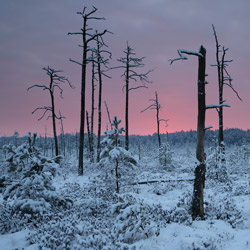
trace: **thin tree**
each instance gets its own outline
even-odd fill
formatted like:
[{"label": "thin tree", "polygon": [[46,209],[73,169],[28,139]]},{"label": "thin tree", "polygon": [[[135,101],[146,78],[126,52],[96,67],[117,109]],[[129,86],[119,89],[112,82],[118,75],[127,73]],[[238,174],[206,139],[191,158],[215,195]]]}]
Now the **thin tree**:
[{"label": "thin tree", "polygon": [[80,127],[79,150],[79,154],[78,173],[79,175],[83,175],[83,164],[84,142],[84,137],[85,115],[85,108],[86,86],[86,72],[87,64],[92,60],[89,60],[88,56],[88,52],[92,51],[92,50],[89,46],[89,44],[99,36],[104,35],[107,31],[108,30],[103,30],[105,31],[99,33],[95,32],[96,33],[91,33],[92,29],[87,26],[88,21],[93,20],[104,20],[104,18],[99,18],[92,15],[97,11],[97,8],[93,7],[93,9],[89,12],[86,11],[86,7],[85,6],[82,12],[77,12],[83,19],[83,25],[80,32],[69,32],[68,35],[80,35],[82,38],[82,62],[78,62],[74,60],[70,59],[70,61],[80,65],[82,73],[81,74],[81,100],[80,123]]},{"label": "thin tree", "polygon": [[61,117],[56,115],[55,106],[55,98],[54,93],[55,95],[55,89],[58,89],[60,92],[60,96],[62,99],[63,90],[60,85],[62,83],[68,83],[71,88],[75,87],[70,83],[68,79],[58,74],[62,72],[61,70],[55,70],[51,68],[48,66],[47,68],[43,68],[44,72],[45,70],[46,72],[49,77],[49,82],[48,86],[46,85],[40,85],[36,84],[31,86],[26,90],[29,90],[35,87],[41,88],[48,91],[50,95],[51,105],[52,106],[49,106],[39,107],[34,110],[33,110],[32,114],[39,110],[42,110],[43,112],[42,116],[37,120],[40,120],[45,116],[48,111],[50,114],[47,119],[52,118],[53,131],[54,137],[55,152],[56,156],[59,154],[58,145],[57,135],[56,126],[56,119],[61,119]]},{"label": "thin tree", "polygon": [[167,120],[165,119],[161,119],[159,118],[159,114],[161,107],[161,106],[158,100],[158,94],[156,90],[155,92],[155,99],[152,99],[148,100],[153,102],[153,103],[143,110],[142,109],[141,113],[147,110],[156,110],[156,114],[157,128],[158,142],[158,146],[160,150],[161,145],[160,130],[160,122],[163,121],[167,122]]},{"label": "thin tree", "polygon": [[[106,109],[107,113],[110,126],[111,130],[112,128],[112,124],[109,111],[108,106],[105,100],[104,102]],[[108,129],[107,128],[107,130],[108,130]]]},{"label": "thin tree", "polygon": [[[149,72],[139,74],[141,73],[136,72],[136,69],[139,68],[146,66],[143,62],[143,61],[145,57],[141,57],[141,58],[134,57],[135,55],[134,51],[129,45],[127,41],[127,46],[125,50],[123,52],[125,53],[125,57],[121,57],[120,59],[116,60],[124,65],[116,67],[117,68],[123,68],[125,72],[121,75],[123,76],[125,81],[125,85],[123,87],[123,91],[125,87],[125,96],[126,94],[125,101],[125,132],[125,146],[126,150],[129,150],[129,92],[136,89],[143,88],[148,88],[145,84],[145,83],[149,83],[148,79],[148,75],[152,70],[147,71]],[[139,80],[145,85],[142,85],[134,87],[130,87],[130,84],[131,80],[135,81]]]},{"label": "thin tree", "polygon": [[[107,46],[104,42],[102,36],[97,36],[96,39],[96,50],[93,51],[95,51],[96,59],[93,58],[97,65],[97,70],[99,86],[98,105],[98,125],[97,144],[97,162],[101,161],[100,160],[101,144],[101,134],[102,114],[102,96],[103,80],[103,76],[107,77],[108,78],[112,78],[106,74],[107,69],[105,70],[102,69],[103,66],[107,68],[107,64],[109,63],[109,59],[111,59],[112,54],[103,47],[107,47]],[[103,54],[108,54],[109,58],[105,58]]]},{"label": "thin tree", "polygon": [[[96,62],[92,61],[92,85],[91,83],[92,88],[91,95],[91,116],[90,123],[91,121],[90,130],[90,142],[91,146],[90,148],[91,160],[94,161],[94,121],[95,103],[95,86],[96,88],[95,82],[96,78],[95,77],[95,63]],[[93,51],[92,53],[92,57],[94,57],[93,55]]]},{"label": "thin tree", "polygon": [[64,158],[66,155],[66,146],[65,137],[63,123],[63,119],[66,118],[61,115],[61,111],[59,110],[60,119],[61,131],[61,151],[63,151]]},{"label": "thin tree", "polygon": [[223,97],[223,89],[225,85],[231,88],[236,95],[238,99],[242,101],[238,93],[235,89],[232,84],[232,79],[227,69],[228,64],[232,62],[234,60],[227,60],[225,59],[226,53],[229,49],[222,46],[219,44],[218,39],[214,25],[212,25],[216,44],[216,64],[211,66],[215,66],[217,67],[219,94],[219,103],[220,107],[217,110],[219,118],[219,133],[218,138],[220,148],[224,151],[224,137],[223,130],[224,132],[223,125],[223,105],[221,104],[225,103],[225,101]]}]

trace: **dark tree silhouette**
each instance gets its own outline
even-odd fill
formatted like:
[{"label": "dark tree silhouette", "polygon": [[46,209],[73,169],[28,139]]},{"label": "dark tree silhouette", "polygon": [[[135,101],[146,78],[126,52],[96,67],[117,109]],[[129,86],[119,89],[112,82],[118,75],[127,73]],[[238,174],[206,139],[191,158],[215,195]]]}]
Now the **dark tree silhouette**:
[{"label": "dark tree silhouette", "polygon": [[205,80],[206,72],[205,74],[206,64],[206,50],[202,45],[198,52],[189,51],[185,50],[178,50],[180,57],[176,59],[170,60],[171,64],[177,60],[183,60],[181,59],[187,60],[187,57],[183,54],[194,55],[198,57],[198,80],[197,84],[198,88],[198,109],[197,132],[197,137],[196,156],[198,163],[195,169],[195,175],[193,196],[192,207],[192,214],[193,218],[199,217],[204,218],[203,194],[205,183],[205,173],[206,169],[205,160],[206,158],[204,149],[205,139],[205,118],[206,106],[205,99],[206,95],[205,90],[205,84],[206,84]]},{"label": "dark tree silhouette", "polygon": [[78,173],[79,175],[83,175],[83,164],[84,142],[84,136],[85,114],[85,104],[86,90],[85,92],[86,86],[86,70],[87,64],[92,60],[88,58],[88,52],[92,51],[92,50],[89,46],[90,42],[94,41],[97,37],[102,35],[106,33],[107,31],[108,30],[103,30],[105,31],[99,33],[95,32],[96,33],[91,33],[92,29],[87,26],[88,21],[91,20],[104,20],[104,18],[99,18],[92,15],[97,11],[97,8],[93,7],[93,9],[89,12],[86,11],[86,7],[85,6],[82,12],[77,12],[83,19],[83,25],[80,32],[70,32],[67,34],[72,35],[80,35],[82,38],[82,61],[81,63],[71,59],[69,60],[75,63],[80,65],[82,70],[81,79],[81,96],[80,127],[79,150],[79,156]]},{"label": "dark tree silhouette", "polygon": [[[149,72],[139,74],[141,73],[136,72],[136,69],[139,68],[146,66],[143,62],[144,57],[139,58],[135,57],[134,58],[135,54],[127,42],[127,46],[124,52],[126,57],[122,57],[116,61],[123,63],[124,65],[116,67],[117,68],[123,68],[125,72],[121,75],[125,78],[125,86],[124,84],[123,89],[125,88],[126,99],[125,106],[125,147],[127,151],[129,148],[129,91],[141,88],[147,88],[144,83],[149,83],[148,79],[148,75],[152,70],[147,71]],[[131,80],[135,81],[140,80],[145,85],[142,85],[134,87],[130,87],[130,82]]]},{"label": "dark tree silhouette", "polygon": [[60,85],[62,84],[60,83],[68,83],[71,88],[75,87],[70,83],[68,79],[58,74],[62,72],[61,70],[55,70],[51,68],[48,66],[47,68],[43,68],[44,72],[45,70],[46,72],[49,77],[49,82],[48,86],[46,85],[42,85],[36,84],[31,86],[26,90],[29,90],[35,87],[41,88],[45,90],[49,91],[51,103],[51,106],[37,107],[32,113],[33,115],[36,111],[40,110],[44,110],[42,116],[37,120],[41,120],[48,111],[50,114],[47,119],[52,117],[53,132],[54,136],[55,150],[56,157],[59,153],[58,146],[57,134],[56,127],[56,119],[62,119],[62,117],[56,115],[55,106],[55,99],[54,92],[55,94],[55,89],[58,89],[60,92],[60,96],[62,99],[63,90]]},{"label": "dark tree silhouette", "polygon": [[155,99],[152,99],[148,100],[153,102],[153,103],[143,110],[140,112],[143,112],[149,109],[152,110],[152,109],[156,110],[156,114],[157,128],[158,142],[159,150],[161,146],[160,129],[160,122],[163,121],[167,122],[167,120],[165,119],[161,119],[159,118],[159,114],[161,107],[161,106],[158,100],[158,94],[156,90],[155,93]]},{"label": "dark tree silhouette", "polygon": [[217,67],[218,77],[219,97],[219,103],[220,107],[217,108],[217,110],[219,118],[219,137],[218,135],[219,141],[219,145],[223,152],[224,151],[224,147],[223,120],[223,105],[221,104],[225,103],[225,101],[223,97],[223,90],[225,85],[229,87],[233,90],[236,95],[238,99],[242,101],[238,93],[235,89],[232,84],[232,79],[227,69],[228,64],[232,62],[234,60],[227,60],[225,59],[226,53],[229,49],[222,46],[219,44],[218,39],[214,25],[212,25],[216,44],[216,64],[211,66],[215,66]]}]

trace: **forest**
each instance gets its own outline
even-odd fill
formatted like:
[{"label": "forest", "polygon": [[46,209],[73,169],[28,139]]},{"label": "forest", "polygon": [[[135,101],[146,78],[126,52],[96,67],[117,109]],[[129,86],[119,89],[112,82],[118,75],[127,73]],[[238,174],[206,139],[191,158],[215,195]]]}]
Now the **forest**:
[{"label": "forest", "polygon": [[[76,88],[61,70],[47,66],[42,69],[47,78],[47,83],[29,85],[27,91],[31,96],[34,89],[47,93],[49,102],[46,106],[36,107],[31,114],[39,113],[39,121],[46,118],[51,125],[52,131],[41,135],[34,130],[21,137],[17,128],[13,136],[0,136],[0,249],[171,249],[198,250],[207,249],[250,249],[250,181],[249,177],[250,163],[250,131],[237,128],[225,129],[224,119],[225,109],[230,109],[230,100],[225,99],[224,87],[229,89],[239,101],[243,100],[234,85],[228,68],[232,60],[228,59],[228,48],[221,44],[214,25],[211,25],[214,41],[216,63],[211,66],[216,68],[216,73],[218,92],[218,104],[207,104],[207,73],[206,56],[209,51],[202,44],[197,52],[176,48],[178,57],[168,61],[178,67],[178,61],[188,64],[191,56],[197,59],[197,74],[195,107],[198,111],[197,120],[197,130],[168,133],[168,117],[163,118],[160,94],[157,90],[141,112],[152,112],[152,121],[155,125],[155,133],[151,135],[134,135],[130,133],[130,114],[134,111],[130,104],[131,91],[139,93],[142,89],[149,88],[150,76],[154,69],[145,69],[144,57],[138,57],[128,41],[122,55],[117,61],[118,65],[108,66],[112,55],[105,41],[105,36],[113,34],[108,29],[96,30],[95,22],[105,22],[105,18],[98,16],[98,8],[94,7],[77,12],[81,29],[74,32],[69,31],[68,36],[80,37],[81,43],[78,47],[82,58],[80,62],[71,58],[72,67],[81,67],[80,116],[79,132],[64,133],[64,117],[57,105],[58,98],[62,97],[67,88]],[[112,71],[121,71],[122,90],[124,95],[124,113],[111,116],[108,104],[103,98],[104,81],[111,77]],[[212,130],[213,126],[206,126],[206,115],[211,109],[217,116],[218,130]],[[108,118],[105,131],[102,131],[104,113]],[[91,93],[86,92],[87,85],[91,88]]]}]

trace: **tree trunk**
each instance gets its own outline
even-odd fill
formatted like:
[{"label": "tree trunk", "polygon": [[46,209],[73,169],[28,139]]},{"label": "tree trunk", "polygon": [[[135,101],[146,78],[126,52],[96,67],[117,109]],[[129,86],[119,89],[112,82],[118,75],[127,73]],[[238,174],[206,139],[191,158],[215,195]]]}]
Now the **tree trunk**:
[{"label": "tree trunk", "polygon": [[160,131],[160,127],[159,112],[159,107],[160,109],[159,105],[157,92],[155,92],[156,100],[155,98],[156,102],[156,104],[157,116],[156,114],[157,118],[157,130],[158,140],[158,144],[159,150],[161,145]]},{"label": "tree trunk", "polygon": [[100,45],[98,41],[97,43],[97,47],[98,59],[98,63],[97,67],[98,71],[99,89],[99,93],[98,108],[98,133],[97,150],[97,162],[101,161],[100,160],[101,146],[101,114],[102,96],[102,79],[101,64],[100,49]]},{"label": "tree trunk", "polygon": [[202,57],[199,56],[198,80],[198,111],[197,134],[197,140],[196,157],[198,161],[198,165],[195,169],[194,191],[193,195],[192,208],[192,216],[194,220],[197,216],[198,217],[204,218],[203,197],[203,191],[205,184],[205,170],[206,172],[205,158],[206,158],[204,149],[205,139],[205,114],[206,110],[205,95],[205,81],[206,59],[206,49],[201,45],[199,52],[204,56]]},{"label": "tree trunk", "polygon": [[126,84],[125,88],[126,94],[125,113],[125,148],[128,152],[129,148],[129,144],[128,127],[128,121],[129,99],[129,53],[127,53],[127,57],[126,72]]},{"label": "tree trunk", "polygon": [[92,155],[93,150],[91,140],[91,135],[89,123],[89,118],[88,111],[86,111],[86,117],[87,127],[88,137],[89,151],[90,161],[93,162],[93,153]]},{"label": "tree trunk", "polygon": [[82,36],[83,42],[83,49],[82,68],[81,88],[81,104],[80,125],[79,152],[79,160],[78,171],[78,175],[83,175],[83,164],[84,144],[84,136],[85,116],[85,99],[86,79],[86,73],[87,55],[87,51],[86,32],[86,26],[87,18],[84,18],[83,29],[82,28],[83,34],[83,38]]},{"label": "tree trunk", "polygon": [[[92,62],[92,94],[91,111],[91,130],[90,134],[91,138],[90,137],[92,147],[91,148],[91,154],[94,156],[94,135],[93,137],[94,131],[93,131],[94,129],[94,108],[95,110],[94,104],[94,100],[95,84],[95,71],[94,66],[95,68],[94,62]],[[94,161],[94,157],[93,156],[92,160]]]},{"label": "tree trunk", "polygon": [[[58,143],[56,129],[56,123],[55,121],[56,117],[55,112],[54,97],[52,90],[50,90],[51,101],[52,111],[52,115],[53,131],[54,137],[55,149],[55,153],[57,157],[59,154],[58,147]],[[51,84],[52,86],[52,83]]]}]

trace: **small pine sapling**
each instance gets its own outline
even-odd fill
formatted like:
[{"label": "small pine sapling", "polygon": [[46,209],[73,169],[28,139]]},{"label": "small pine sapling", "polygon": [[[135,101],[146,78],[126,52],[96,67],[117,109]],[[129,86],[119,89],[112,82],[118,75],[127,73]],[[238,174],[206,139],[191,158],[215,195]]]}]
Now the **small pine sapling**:
[{"label": "small pine sapling", "polygon": [[102,141],[103,150],[101,151],[100,158],[100,165],[107,167],[110,166],[111,168],[111,174],[114,171],[112,163],[115,163],[115,168],[116,188],[116,192],[119,193],[119,180],[121,175],[118,167],[119,165],[123,167],[122,169],[125,170],[124,166],[125,167],[133,168],[137,163],[137,162],[130,152],[125,149],[122,147],[120,145],[119,135],[126,131],[123,127],[119,128],[118,127],[121,122],[121,120],[117,120],[117,117],[115,116],[111,125],[112,129],[104,132],[106,136],[105,137]]},{"label": "small pine sapling", "polygon": [[57,169],[62,158],[62,156],[56,156],[55,158],[51,158],[43,156],[35,145],[37,135],[35,132],[32,137],[30,131],[27,136],[29,143],[25,143],[18,147],[12,145],[8,145],[3,148],[7,151],[5,181],[5,185],[3,189],[3,197],[7,202],[10,201],[14,208],[28,214],[41,213],[55,206],[67,206],[67,201],[55,192],[55,188],[52,184],[52,178],[56,175]]}]

